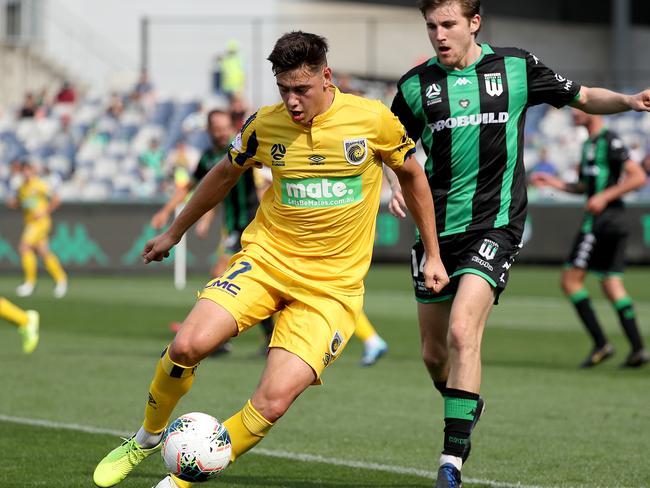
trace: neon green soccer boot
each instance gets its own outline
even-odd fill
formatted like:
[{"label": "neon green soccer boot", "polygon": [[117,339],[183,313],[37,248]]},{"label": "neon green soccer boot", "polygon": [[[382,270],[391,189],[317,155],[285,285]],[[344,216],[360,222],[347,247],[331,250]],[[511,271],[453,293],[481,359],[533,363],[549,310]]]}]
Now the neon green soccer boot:
[{"label": "neon green soccer boot", "polygon": [[26,311],[28,319],[27,324],[24,326],[19,328],[18,330],[22,337],[22,342],[23,352],[26,354],[31,354],[37,347],[39,340],[39,326],[40,318],[39,313],[33,310]]},{"label": "neon green soccer boot", "polygon": [[123,443],[118,447],[114,449],[105,457],[100,462],[94,470],[93,480],[96,485],[103,488],[111,487],[119,483],[139,464],[147,457],[161,449],[162,443],[148,449],[142,448],[135,440],[135,435],[129,439],[125,439]]}]

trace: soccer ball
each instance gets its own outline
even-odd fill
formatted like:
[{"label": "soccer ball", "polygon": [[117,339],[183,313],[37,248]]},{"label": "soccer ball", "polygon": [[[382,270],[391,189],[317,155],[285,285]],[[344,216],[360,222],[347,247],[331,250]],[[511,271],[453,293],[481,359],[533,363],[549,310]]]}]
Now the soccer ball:
[{"label": "soccer ball", "polygon": [[215,418],[204,413],[192,412],[181,416],[172,422],[163,434],[161,454],[165,465],[174,475],[183,480],[191,482],[201,482],[209,480],[219,475],[229,464],[232,448],[229,434],[225,427]]}]

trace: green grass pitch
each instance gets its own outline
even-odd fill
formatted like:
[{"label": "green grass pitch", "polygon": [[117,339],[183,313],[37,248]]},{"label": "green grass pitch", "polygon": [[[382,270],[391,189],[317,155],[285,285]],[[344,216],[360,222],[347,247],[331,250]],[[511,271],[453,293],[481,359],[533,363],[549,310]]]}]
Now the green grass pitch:
[{"label": "green grass pitch", "polygon": [[[492,314],[484,336],[482,392],[488,407],[473,436],[473,454],[463,471],[464,487],[650,487],[650,369],[624,370],[618,368],[628,351],[613,311],[603,299],[594,280],[589,283],[599,315],[618,352],[612,360],[590,371],[576,368],[590,347],[587,337],[558,288],[559,268],[514,267],[508,288]],[[0,292],[22,307],[39,309],[42,319],[41,345],[32,356],[23,356],[15,328],[0,322],[0,487],[91,487],[93,466],[119,441],[118,433],[127,434],[140,426],[148,385],[161,349],[172,337],[167,323],[184,317],[205,277],[192,276],[187,291],[175,291],[171,276],[72,276],[69,296],[59,301],[52,298],[49,277],[42,276],[36,294],[28,299],[17,299],[13,292],[20,276],[0,276]],[[373,368],[358,367],[362,347],[354,338],[338,361],[324,375],[325,386],[309,388],[259,446],[229,468],[219,480],[206,486],[315,488],[432,487],[442,440],[442,401],[429,380],[419,357],[419,342],[408,265],[373,266],[367,279],[366,312],[390,346],[389,353]],[[264,361],[250,358],[260,345],[260,334],[253,329],[235,340],[231,355],[202,362],[192,391],[183,399],[175,412],[204,411],[224,420],[243,405],[257,384]],[[627,287],[635,302],[644,336],[650,336],[650,290],[645,269],[637,268],[626,273]],[[120,485],[125,488],[152,487],[165,473],[159,455],[147,460]]]}]

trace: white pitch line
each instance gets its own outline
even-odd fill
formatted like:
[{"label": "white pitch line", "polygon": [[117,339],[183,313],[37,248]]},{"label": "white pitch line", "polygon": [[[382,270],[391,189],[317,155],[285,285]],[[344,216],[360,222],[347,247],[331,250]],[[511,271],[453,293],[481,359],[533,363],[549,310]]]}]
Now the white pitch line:
[{"label": "white pitch line", "polygon": [[[315,462],[338,466],[362,469],[415,476],[431,479],[436,479],[436,473],[427,470],[368,462],[354,461],[307,454],[257,448],[249,452],[253,454],[304,462]],[[128,437],[133,434],[126,431],[67,423],[62,423],[39,419],[17,417],[0,414],[0,421],[10,423],[56,429],[61,429],[94,434],[102,434],[123,437]],[[487,485],[496,488],[554,488],[550,486],[529,485],[472,478],[464,478],[464,482]]]}]

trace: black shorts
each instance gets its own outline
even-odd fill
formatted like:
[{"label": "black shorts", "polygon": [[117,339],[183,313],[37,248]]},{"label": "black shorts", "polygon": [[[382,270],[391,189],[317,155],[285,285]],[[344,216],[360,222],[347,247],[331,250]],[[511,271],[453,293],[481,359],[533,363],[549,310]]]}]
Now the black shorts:
[{"label": "black shorts", "polygon": [[455,296],[460,278],[464,274],[475,274],[485,279],[495,290],[495,303],[498,303],[498,297],[505,288],[509,277],[509,271],[521,247],[521,239],[515,236],[511,231],[504,229],[490,229],[458,234],[440,238],[439,243],[442,261],[450,279],[449,284],[438,293],[434,293],[426,288],[424,282],[424,277],[422,273],[424,252],[422,241],[417,241],[412,250],[412,275],[416,300],[423,303],[430,303],[443,301],[451,299]]},{"label": "black shorts", "polygon": [[613,232],[596,232],[590,233],[580,232],[576,237],[569,257],[566,266],[590,271],[603,277],[608,275],[623,274],[625,265],[625,249],[627,238],[627,234],[619,231]]}]

